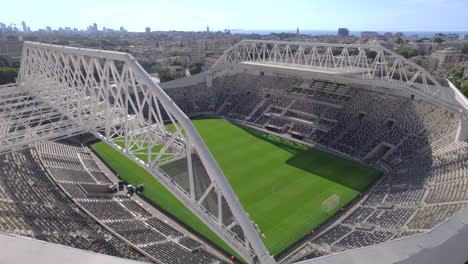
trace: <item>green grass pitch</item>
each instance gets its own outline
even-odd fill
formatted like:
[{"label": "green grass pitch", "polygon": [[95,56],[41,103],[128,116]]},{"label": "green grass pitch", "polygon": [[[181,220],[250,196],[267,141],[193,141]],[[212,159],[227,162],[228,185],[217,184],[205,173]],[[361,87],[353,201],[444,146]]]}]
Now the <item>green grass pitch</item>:
[{"label": "green grass pitch", "polygon": [[[341,197],[341,206],[348,203],[379,177],[379,171],[346,159],[333,155],[287,140],[264,133],[254,129],[234,124],[222,119],[194,119],[193,123],[222,169],[245,209],[266,236],[264,242],[271,255],[276,255],[328,219],[334,212],[326,214],[321,211],[321,203],[335,193]],[[135,184],[145,183],[144,195],[177,218],[221,247],[232,253],[233,251],[187,209],[146,171],[104,143],[100,142],[92,146],[99,156],[126,181]]]}]

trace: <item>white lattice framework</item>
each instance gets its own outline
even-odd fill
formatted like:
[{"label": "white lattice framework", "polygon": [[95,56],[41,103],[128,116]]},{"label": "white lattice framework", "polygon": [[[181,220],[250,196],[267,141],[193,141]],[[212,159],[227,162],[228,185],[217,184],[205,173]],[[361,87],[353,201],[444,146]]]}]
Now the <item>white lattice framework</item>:
[{"label": "white lattice framework", "polygon": [[61,139],[59,138],[67,137],[85,132],[84,130],[60,111],[46,104],[41,100],[27,91],[22,90],[15,84],[6,85],[0,86],[0,153],[16,150],[26,147],[30,144],[44,140]]},{"label": "white lattice framework", "polygon": [[288,67],[344,76],[350,79],[354,79],[365,84],[394,89],[406,89],[410,92],[431,98],[434,102],[458,112],[460,111],[460,105],[455,99],[454,91],[448,87],[443,86],[429,73],[422,67],[390,50],[378,45],[341,44],[279,41],[243,40],[224,52],[215,65],[227,63],[240,63]]},{"label": "white lattice framework", "polygon": [[[274,258],[270,256],[226,178],[189,119],[148,74],[142,68],[131,55],[123,53],[66,47],[29,42],[25,42],[17,85],[0,88],[0,118],[8,121],[8,125],[0,125],[2,142],[0,152],[48,139],[59,138],[82,132],[90,132],[147,170],[188,208],[243,258],[248,262],[275,263]],[[43,133],[24,132],[28,135],[11,139],[4,137],[17,135],[14,117],[24,123],[30,118],[40,118],[41,122],[31,123],[28,130],[40,128]],[[24,116],[19,116],[21,111],[29,113]],[[21,108],[15,108],[15,104],[21,104]]]}]

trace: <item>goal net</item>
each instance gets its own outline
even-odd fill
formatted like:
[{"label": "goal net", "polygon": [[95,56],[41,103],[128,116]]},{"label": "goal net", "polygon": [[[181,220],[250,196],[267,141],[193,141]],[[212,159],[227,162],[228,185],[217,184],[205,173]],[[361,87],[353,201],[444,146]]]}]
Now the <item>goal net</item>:
[{"label": "goal net", "polygon": [[339,196],[335,194],[326,199],[321,204],[321,208],[322,212],[327,213],[327,214],[333,211],[339,207],[340,203],[340,196]]}]

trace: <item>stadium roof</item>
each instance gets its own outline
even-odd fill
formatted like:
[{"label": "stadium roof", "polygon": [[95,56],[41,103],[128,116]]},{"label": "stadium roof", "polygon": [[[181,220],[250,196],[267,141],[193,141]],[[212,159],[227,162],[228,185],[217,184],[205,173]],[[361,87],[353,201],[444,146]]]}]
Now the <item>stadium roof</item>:
[{"label": "stadium roof", "polygon": [[379,45],[344,44],[330,43],[297,42],[281,41],[247,40],[243,40],[230,48],[226,50],[213,67],[225,64],[240,63],[273,68],[284,67],[295,70],[313,72],[336,77],[343,81],[360,83],[365,85],[378,86],[388,89],[406,90],[407,92],[421,96],[432,102],[468,116],[468,108],[465,97],[464,103],[459,100],[457,92],[449,85],[444,85],[424,68],[394,52]]}]

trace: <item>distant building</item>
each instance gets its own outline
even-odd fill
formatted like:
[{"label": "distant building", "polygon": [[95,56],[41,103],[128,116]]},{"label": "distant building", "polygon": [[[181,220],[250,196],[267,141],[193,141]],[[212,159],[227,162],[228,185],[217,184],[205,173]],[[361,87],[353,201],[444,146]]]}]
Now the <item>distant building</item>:
[{"label": "distant building", "polygon": [[127,31],[122,25],[120,28],[120,32],[126,32]]},{"label": "distant building", "polygon": [[468,40],[468,34],[463,34],[465,35],[461,34],[463,35],[459,35],[459,40]]},{"label": "distant building", "polygon": [[443,37],[444,40],[449,41],[454,41],[459,39],[459,35],[457,34],[445,34]]},{"label": "distant building", "polygon": [[52,30],[53,29],[49,26],[47,26],[46,29],[46,31],[50,33]]},{"label": "distant building", "polygon": [[346,28],[339,28],[338,31],[338,36],[347,37],[349,36],[349,30]]},{"label": "distant building", "polygon": [[393,33],[389,32],[386,32],[384,35],[384,37],[388,40],[390,40],[394,38],[394,37]]},{"label": "distant building", "polygon": [[13,36],[9,36],[4,40],[0,40],[0,56],[5,58],[9,61],[11,62],[16,61],[20,61],[21,55],[22,53],[23,43],[22,39]]},{"label": "distant building", "polygon": [[405,36],[402,32],[398,32],[395,34],[395,38],[405,38]]},{"label": "distant building", "polygon": [[92,26],[93,31],[96,31],[94,32],[98,31],[97,24],[95,23],[93,23],[93,28]]},{"label": "distant building", "polygon": [[430,71],[432,71],[436,69],[438,65],[438,59],[435,58],[430,56],[417,56],[410,58],[410,60],[423,67],[429,70]]},{"label": "distant building", "polygon": [[455,66],[460,60],[461,56],[461,52],[453,48],[447,48],[443,50],[438,50],[432,53],[432,57],[438,60],[437,68],[450,68]]},{"label": "distant building", "polygon": [[299,35],[299,27],[297,27],[296,34]]},{"label": "distant building", "polygon": [[23,20],[21,24],[22,24],[22,26],[23,32],[27,32],[28,31],[27,28],[26,24]]},{"label": "distant building", "polygon": [[373,31],[364,31],[362,32],[361,33],[361,38],[366,39],[371,39],[379,37],[379,34],[377,32]]},{"label": "distant building", "polygon": [[6,24],[2,23],[0,23],[0,28],[1,30],[5,30],[6,28]]},{"label": "distant building", "polygon": [[206,27],[206,32],[210,32],[209,26]]},{"label": "distant building", "polygon": [[146,33],[150,33],[151,32],[151,28],[150,27],[146,27],[145,30]]},{"label": "distant building", "polygon": [[189,42],[190,52],[190,62],[196,64],[204,64],[205,58],[205,45],[201,41],[193,40]]},{"label": "distant building", "polygon": [[418,40],[419,40],[419,35],[415,34],[412,35],[408,37],[407,36],[407,40],[412,41],[410,42],[414,42]]}]

